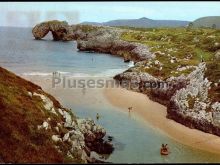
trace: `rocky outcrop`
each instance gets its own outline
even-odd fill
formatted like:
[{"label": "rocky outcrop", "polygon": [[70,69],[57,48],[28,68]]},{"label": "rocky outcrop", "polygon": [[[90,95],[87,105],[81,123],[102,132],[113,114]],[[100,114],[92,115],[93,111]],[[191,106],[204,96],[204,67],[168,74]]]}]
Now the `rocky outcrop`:
[{"label": "rocky outcrop", "polygon": [[108,28],[106,27],[93,32],[88,34],[87,38],[84,40],[77,40],[77,48],[82,51],[93,51],[103,53],[108,53],[113,55],[117,55],[123,57],[125,62],[133,61],[136,62],[152,58],[155,56],[151,53],[150,54],[148,47],[141,44],[136,43],[132,43],[120,40],[119,38],[122,31],[115,28]]},{"label": "rocky outcrop", "polygon": [[118,81],[122,87],[127,88],[127,89],[137,91],[148,95],[150,99],[151,99],[160,103],[164,105],[168,105],[171,98],[176,91],[177,90],[182,88],[185,87],[188,82],[186,78],[184,76],[176,77],[172,77],[168,79],[165,81],[159,80],[161,79],[156,78],[149,74],[145,72],[140,72],[129,69],[123,73],[119,74],[114,77],[114,79]]},{"label": "rocky outcrop", "polygon": [[103,139],[105,137],[106,133],[105,129],[102,127],[98,125],[96,125],[92,119],[78,119],[77,122],[78,125],[80,130],[84,135],[85,139],[85,144],[87,148],[89,148],[90,151],[94,151],[99,154],[110,154],[112,153],[114,149],[112,144],[109,142]]},{"label": "rocky outcrop", "polygon": [[[106,133],[105,129],[99,125],[95,124],[95,122],[91,119],[84,119],[74,118],[70,111],[68,111],[62,108],[56,109],[51,105],[52,106],[49,110],[54,109],[56,115],[61,115],[63,118],[64,122],[55,124],[57,125],[54,128],[57,133],[51,137],[55,144],[61,143],[65,143],[68,144],[69,148],[67,152],[68,157],[73,158],[73,156],[79,158],[84,162],[93,162],[100,161],[96,159],[91,157],[90,156],[91,151],[93,151],[99,154],[110,154],[114,151],[113,145],[109,142],[105,141],[103,138],[105,137]],[[49,122],[48,121],[44,121],[42,125],[38,126],[38,130],[43,129],[49,130],[47,129],[53,129],[51,125],[47,123]],[[59,130],[64,129],[68,130],[64,134],[60,134]],[[42,100],[42,95],[37,95],[40,96]],[[49,103],[52,100],[48,100]],[[59,147],[58,145],[58,149],[59,151]]]},{"label": "rocky outcrop", "polygon": [[[105,137],[106,133],[105,129],[99,125],[95,124],[94,120],[90,119],[84,119],[74,118],[70,111],[67,110],[63,108],[55,108],[52,101],[46,96],[42,94],[34,93],[33,92],[33,96],[37,96],[41,98],[44,103],[44,106],[47,111],[56,115],[61,115],[63,119],[64,122],[60,123],[57,123],[57,125],[54,129],[56,129],[57,133],[51,137],[54,142],[57,143],[68,142],[70,148],[69,149],[68,154],[71,159],[72,155],[73,155],[82,159],[82,161],[89,162],[98,161],[94,159],[96,158],[90,158],[90,154],[92,150],[99,154],[110,154],[114,151],[113,145],[109,142],[104,140],[103,138]],[[47,129],[53,129],[49,122],[51,120],[47,120],[42,123],[42,125],[39,125],[38,127],[39,131],[41,129],[49,130]],[[64,129],[69,130],[64,134],[63,135],[59,133],[59,129]]]},{"label": "rocky outcrop", "polygon": [[68,23],[64,21],[59,21],[55,20],[41,23],[36,25],[32,30],[33,36],[37,39],[41,39],[46,36],[50,31],[53,35],[53,39],[57,41],[61,40],[62,41],[66,41],[77,40],[77,48],[81,51],[94,51],[102,53],[109,53],[113,55],[117,55],[123,57],[125,62],[133,61],[136,62],[156,57],[154,54],[150,53],[148,47],[145,45],[137,43],[133,43],[120,40],[120,35],[125,30],[109,27],[100,27],[84,25],[68,25]]},{"label": "rocky outcrop", "polygon": [[[208,96],[208,91],[210,88],[211,83],[208,79],[204,77],[204,73],[206,69],[206,64],[204,63],[200,63],[196,70],[189,74],[188,78],[190,81],[188,85],[186,87],[179,90],[172,97],[168,106],[167,117],[172,119],[185,125],[191,128],[195,128],[200,130],[220,136],[220,130],[219,119],[218,114],[220,106],[218,102],[212,103]],[[216,118],[218,118],[217,120],[216,122]]]},{"label": "rocky outcrop", "polygon": [[71,27],[69,26],[67,22],[63,21],[59,21],[55,20],[53,21],[49,21],[38,24],[32,29],[32,33],[36,40],[37,38],[38,40],[43,38],[50,32],[51,32],[54,40],[57,41],[61,40],[64,41],[69,41],[74,39],[74,35],[73,35]]}]

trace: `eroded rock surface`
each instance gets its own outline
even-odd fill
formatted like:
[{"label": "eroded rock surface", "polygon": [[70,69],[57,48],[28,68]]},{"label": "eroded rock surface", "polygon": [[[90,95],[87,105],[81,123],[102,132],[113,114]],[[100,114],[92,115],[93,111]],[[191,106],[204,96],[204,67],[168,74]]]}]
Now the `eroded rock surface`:
[{"label": "eroded rock surface", "polygon": [[70,27],[66,21],[61,21],[53,20],[55,21],[50,21],[41,23],[36,25],[32,30],[33,36],[36,38],[34,39],[38,39],[38,40],[43,38],[50,32],[51,32],[54,40],[57,41],[61,40],[64,41],[68,41],[73,40],[73,37],[72,32]]},{"label": "eroded rock surface", "polygon": [[117,29],[109,28],[106,27],[93,32],[88,34],[86,39],[82,40],[77,40],[77,48],[82,51],[93,51],[103,53],[109,53],[113,55],[117,55],[123,57],[125,62],[133,61],[136,62],[152,58],[155,56],[151,53],[150,54],[148,47],[141,44],[136,43],[132,43],[120,40],[120,35],[122,31],[122,30]]}]

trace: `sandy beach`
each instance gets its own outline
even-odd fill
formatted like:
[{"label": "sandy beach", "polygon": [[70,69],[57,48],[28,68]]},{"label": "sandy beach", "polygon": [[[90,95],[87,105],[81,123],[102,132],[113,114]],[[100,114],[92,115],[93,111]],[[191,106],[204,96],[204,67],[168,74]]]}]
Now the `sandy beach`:
[{"label": "sandy beach", "polygon": [[220,137],[200,131],[195,129],[191,129],[180,124],[172,120],[166,118],[166,107],[150,100],[146,95],[139,93],[120,88],[109,88],[104,90],[104,94],[112,105],[120,107],[121,110],[128,112],[128,107],[130,106],[134,107],[130,113],[139,117],[145,120],[145,121],[166,134],[171,138],[183,144],[199,149],[215,153],[220,153]]}]

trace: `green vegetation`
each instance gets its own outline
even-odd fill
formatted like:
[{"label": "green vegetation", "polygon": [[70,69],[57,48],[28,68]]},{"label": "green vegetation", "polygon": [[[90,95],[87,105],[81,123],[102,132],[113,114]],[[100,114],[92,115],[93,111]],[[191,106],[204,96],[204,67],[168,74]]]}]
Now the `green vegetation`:
[{"label": "green vegetation", "polygon": [[[42,100],[37,96],[29,96],[27,92],[35,92],[43,94],[48,97],[53,101],[54,107],[61,108],[61,106],[58,101],[53,98],[53,96],[43,92],[40,87],[15,75],[12,73],[0,67],[0,131],[0,157],[7,163],[40,163],[63,163],[67,162],[66,156],[66,148],[70,145],[63,143],[55,144],[51,137],[57,133],[55,129],[51,129],[46,130],[37,128],[38,125],[42,125],[43,121],[46,121],[54,128],[54,123],[59,123],[63,122],[63,118],[59,115],[55,115],[49,112],[44,108]],[[68,131],[63,128],[59,130],[59,134],[63,134]],[[78,162],[77,157],[71,160],[71,162]],[[62,149],[60,153],[55,147],[55,145]],[[46,120],[50,117],[50,121]],[[70,162],[69,158],[68,162]]]},{"label": "green vegetation", "polygon": [[209,81],[214,82],[211,85],[211,89],[209,91],[209,95],[212,101],[212,102],[216,102],[219,101],[220,103],[220,62],[219,60],[215,60],[215,61],[208,62],[207,65],[207,69],[205,75],[208,79]]},{"label": "green vegetation", "polygon": [[[163,80],[165,80],[172,76],[180,76],[181,74],[186,75],[190,73],[194,70],[194,66],[197,66],[201,61],[205,61],[207,63],[207,67],[206,76],[209,81],[213,82],[209,93],[213,101],[220,101],[220,89],[219,85],[220,75],[220,66],[219,62],[215,57],[216,52],[220,50],[220,30],[213,28],[152,28],[143,28],[123,27],[119,27],[124,29],[128,29],[130,31],[125,32],[121,35],[121,39],[127,41],[131,42],[135,42],[144,44],[149,47],[150,51],[156,55],[155,59],[146,62],[142,65],[136,68],[136,70],[149,73],[154,76]],[[193,26],[193,22],[191,26]],[[213,84],[216,83],[216,85]]]},{"label": "green vegetation", "polygon": [[186,100],[188,100],[188,104],[190,109],[193,109],[194,105],[196,101],[195,97],[193,97],[190,95],[188,95],[188,99]]}]

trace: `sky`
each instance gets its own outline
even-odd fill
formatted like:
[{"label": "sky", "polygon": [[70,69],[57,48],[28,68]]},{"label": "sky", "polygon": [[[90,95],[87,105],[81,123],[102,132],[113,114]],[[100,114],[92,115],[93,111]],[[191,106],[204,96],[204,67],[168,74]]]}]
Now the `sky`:
[{"label": "sky", "polygon": [[155,2],[151,1],[145,2],[124,2],[119,2],[0,2],[0,26],[9,26],[30,27],[40,22],[48,20],[65,20],[71,24],[75,24],[86,21],[95,22],[103,22],[116,19],[135,19],[145,17],[152,19],[167,20],[181,20],[192,21],[198,18],[206,16],[220,16],[220,2],[215,1],[211,2],[186,2],[188,1],[182,2]]}]

